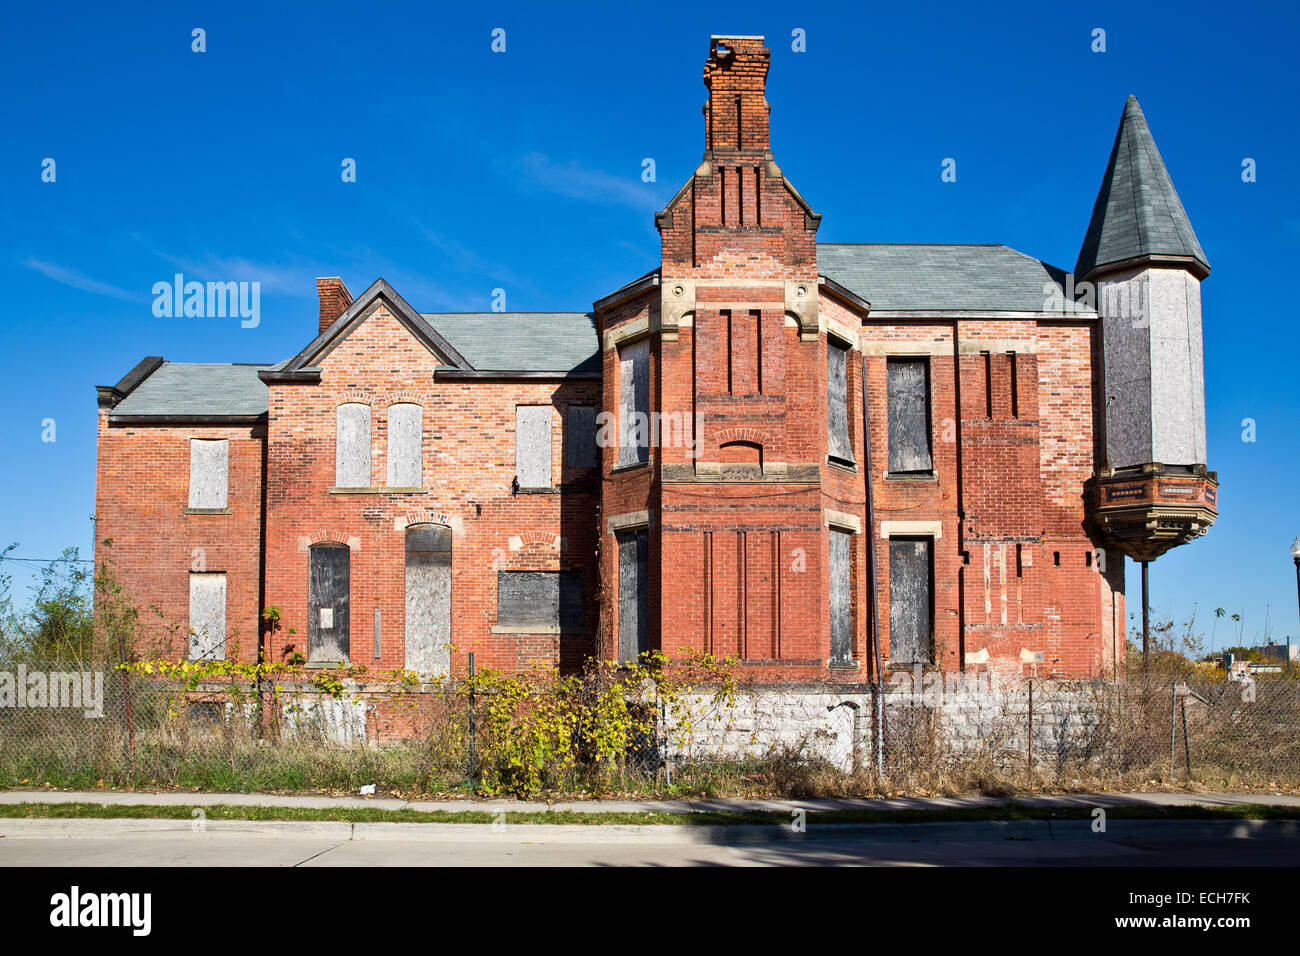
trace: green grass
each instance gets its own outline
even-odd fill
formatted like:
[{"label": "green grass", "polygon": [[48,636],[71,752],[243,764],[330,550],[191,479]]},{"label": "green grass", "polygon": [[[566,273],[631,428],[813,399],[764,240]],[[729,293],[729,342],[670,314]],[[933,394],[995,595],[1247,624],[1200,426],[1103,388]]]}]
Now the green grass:
[{"label": "green grass", "polygon": [[[194,809],[202,809],[208,820],[330,822],[363,823],[461,823],[488,824],[497,821],[498,810],[450,810],[418,811],[361,807],[309,808],[221,805],[186,805],[166,806],[83,803],[36,803],[0,804],[0,819],[160,819],[191,820]],[[999,806],[963,808],[808,811],[808,824],[848,824],[1056,820],[1092,820],[1092,807],[1042,807],[1011,803]],[[511,824],[638,825],[789,825],[791,813],[775,811],[710,811],[676,813],[593,811],[505,811]],[[1227,807],[1189,806],[1163,807],[1141,806],[1113,806],[1105,808],[1108,819],[1161,820],[1300,820],[1300,808],[1254,804]]]}]

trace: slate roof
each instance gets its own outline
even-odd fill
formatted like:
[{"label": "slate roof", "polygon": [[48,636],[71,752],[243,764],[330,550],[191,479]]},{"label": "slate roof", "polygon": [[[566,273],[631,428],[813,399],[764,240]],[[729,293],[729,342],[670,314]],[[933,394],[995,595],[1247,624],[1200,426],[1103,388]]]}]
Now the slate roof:
[{"label": "slate roof", "polygon": [[114,407],[109,415],[110,421],[125,416],[253,416],[265,414],[268,408],[267,387],[258,377],[259,370],[278,367],[273,365],[241,365],[237,364],[164,362]]},{"label": "slate roof", "polygon": [[[873,311],[977,310],[1035,312],[1050,311],[1044,284],[1064,282],[1062,271],[1002,245],[841,244],[829,243],[817,246],[819,272],[869,302]],[[488,313],[419,313],[417,318],[445,339],[475,371],[570,372],[600,373],[600,345],[591,313]],[[132,416],[258,416],[267,412],[267,387],[258,377],[259,371],[285,369],[292,360],[274,364],[162,363],[111,410],[110,420],[122,420]],[[1086,311],[1072,302],[1066,304],[1069,311]]]},{"label": "slate roof", "polygon": [[1082,278],[1096,267],[1145,255],[1185,256],[1193,258],[1208,272],[1209,266],[1155,144],[1144,115],[1136,97],[1128,96],[1107,168],[1075,269],[1076,276]]},{"label": "slate roof", "polygon": [[817,243],[818,272],[869,302],[872,311],[934,311],[952,310],[1034,312],[1055,311],[1091,311],[1043,292],[1046,283],[1063,285],[1065,272],[1001,244],[982,245]]},{"label": "slate roof", "polygon": [[420,313],[421,317],[440,334],[477,370],[505,371],[598,372],[601,368],[599,341],[593,316],[588,313]]},{"label": "slate roof", "polygon": [[[420,315],[478,371],[601,372],[598,338],[593,316],[588,313],[437,313]],[[238,364],[163,362],[109,412],[110,421],[122,421],[134,416],[204,417],[209,416],[255,416],[265,414],[268,408],[267,386],[258,378],[258,371],[283,368],[287,363],[242,365]]]}]

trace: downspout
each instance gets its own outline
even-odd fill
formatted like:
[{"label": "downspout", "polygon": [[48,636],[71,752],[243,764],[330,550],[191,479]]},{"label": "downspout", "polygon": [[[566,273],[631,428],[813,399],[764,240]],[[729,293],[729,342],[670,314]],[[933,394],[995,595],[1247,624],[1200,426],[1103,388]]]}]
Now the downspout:
[{"label": "downspout", "polygon": [[267,732],[267,716],[265,703],[266,685],[261,667],[269,662],[269,623],[262,620],[262,614],[266,607],[266,580],[267,518],[269,477],[268,472],[270,429],[270,405],[268,388],[268,412],[261,443],[261,481],[259,511],[259,534],[257,567],[258,579],[258,596],[257,617],[258,639],[257,662],[259,666],[255,717],[259,739]]},{"label": "downspout", "polygon": [[874,662],[872,683],[875,715],[875,743],[877,773],[883,777],[883,698],[882,673],[878,621],[878,593],[876,577],[877,560],[874,515],[874,491],[867,380],[867,360],[864,353],[861,360],[862,407],[864,428],[864,474],[866,498],[866,526],[868,557],[867,580],[870,610],[870,640]]},{"label": "downspout", "polygon": [[962,450],[962,405],[960,375],[960,343],[959,320],[953,319],[953,361],[955,416],[955,462],[956,504],[958,523],[957,543],[958,547],[958,662],[959,670],[964,673],[966,669],[965,656],[965,580],[966,556],[964,534],[964,512]]}]

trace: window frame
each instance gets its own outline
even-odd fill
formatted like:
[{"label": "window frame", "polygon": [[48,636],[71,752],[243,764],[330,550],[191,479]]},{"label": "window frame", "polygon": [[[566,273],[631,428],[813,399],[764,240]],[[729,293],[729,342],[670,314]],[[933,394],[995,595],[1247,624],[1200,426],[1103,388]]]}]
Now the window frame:
[{"label": "window frame", "polygon": [[[855,599],[856,594],[854,568],[855,562],[855,530],[832,524],[828,526],[828,540],[827,559],[828,579],[827,606],[828,610],[829,636],[827,651],[827,664],[831,667],[855,666],[858,660],[855,653],[856,622],[855,617]],[[846,606],[844,610],[847,615],[847,655],[836,656],[835,639],[834,568],[833,554],[835,541],[842,541],[845,548],[845,566],[843,574],[845,581],[844,599]]]},{"label": "window frame", "polygon": [[[935,666],[937,646],[936,639],[936,535],[908,533],[890,535],[887,540],[888,569],[889,621],[889,650],[888,667]],[[896,644],[894,638],[895,593],[894,588],[895,576],[894,543],[925,543],[927,551],[926,583],[928,595],[928,606],[925,619],[928,626],[928,648],[921,650],[925,656],[921,659],[898,660],[895,655]]]},{"label": "window frame", "polygon": [[[515,487],[518,492],[549,492],[554,490],[554,408],[553,404],[529,403],[517,403],[515,407],[515,452],[514,475]],[[524,460],[522,456],[523,446],[521,439],[526,434],[524,420],[527,416],[523,414],[526,409],[531,410],[535,409],[540,410],[536,416],[540,420],[544,414],[546,427],[546,438],[544,444],[546,465],[545,469],[546,477],[545,483],[541,484],[526,482],[522,473]],[[537,477],[540,477],[541,467],[539,463]]]},{"label": "window frame", "polygon": [[[229,509],[229,438],[214,439],[210,438],[190,437],[190,448],[189,479],[186,510],[191,513],[227,513]],[[202,499],[196,502],[196,486],[195,482],[196,464],[204,464],[199,449],[204,448],[220,447],[221,476],[219,497],[214,494],[211,500]]]},{"label": "window frame", "polygon": [[[827,458],[832,463],[850,468],[856,468],[857,464],[853,444],[853,437],[850,360],[853,349],[851,343],[845,342],[828,333],[827,340]],[[831,367],[834,353],[843,354],[843,433],[842,437],[844,448],[836,449],[836,424],[834,420]],[[847,456],[835,453],[843,450],[847,450]]]},{"label": "window frame", "polygon": [[[600,465],[600,451],[597,440],[598,429],[597,425],[598,409],[594,404],[574,403],[565,406],[564,429],[564,466],[570,468],[594,468]],[[575,439],[582,430],[574,421],[575,412],[590,414],[590,429],[585,442],[580,445]]]},{"label": "window frame", "polygon": [[[614,467],[621,469],[648,464],[650,457],[651,424],[650,415],[650,340],[647,335],[622,343],[617,346],[618,375],[618,452]],[[644,436],[638,426],[635,435],[637,442],[629,442],[629,418],[638,414],[644,415]],[[639,362],[644,369],[644,382],[635,375]],[[645,406],[638,407],[642,400]]]},{"label": "window frame", "polygon": [[[229,619],[229,581],[226,571],[191,571],[188,576],[189,582],[189,606],[187,619],[189,644],[186,654],[189,661],[225,661]],[[210,651],[201,655],[195,653],[204,647],[205,643],[195,632],[195,601],[196,595],[195,584],[199,579],[220,583],[221,607],[221,631],[219,641],[212,641],[210,633],[205,629],[203,633],[209,638]]]},{"label": "window frame", "polygon": [[[335,441],[336,449],[334,480],[334,487],[345,489],[368,488],[373,486],[373,409],[369,403],[352,401],[339,403],[335,408]],[[364,456],[361,450],[362,444],[359,440],[355,448],[350,444],[346,448],[364,459],[364,481],[360,483],[351,482],[351,477],[344,474],[346,466],[343,421],[345,409],[364,408],[366,412],[366,432],[364,444]],[[357,466],[357,478],[361,477],[362,469],[360,461],[350,463]]]},{"label": "window frame", "polygon": [[[501,569],[497,571],[496,622],[493,630],[498,633],[546,633],[569,634],[582,632],[583,604],[582,572],[577,569]],[[516,608],[503,602],[503,594],[512,593],[501,589],[507,578],[522,578],[529,576],[538,581],[547,580],[547,576],[554,580],[554,619],[548,613],[544,619],[520,619],[516,612],[507,618],[502,609],[518,612]],[[525,604],[520,607],[526,611],[530,605]]]},{"label": "window frame", "polygon": [[[886,478],[907,479],[935,477],[933,421],[932,370],[931,355],[900,354],[886,356],[886,472]],[[894,397],[891,370],[904,365],[918,365],[923,371],[923,408],[925,447],[928,464],[925,468],[895,469],[895,431],[893,427],[895,418],[892,407]]]},{"label": "window frame", "polygon": [[[387,440],[385,468],[386,488],[423,488],[423,461],[424,449],[423,442],[424,406],[416,402],[395,402],[387,407],[386,417],[387,431]],[[394,464],[397,459],[394,454],[394,413],[396,409],[415,409],[414,462],[408,460],[401,463],[408,468],[414,466],[416,481],[411,482],[393,480],[404,476],[395,474]],[[399,417],[408,413],[403,411],[398,413]]]}]

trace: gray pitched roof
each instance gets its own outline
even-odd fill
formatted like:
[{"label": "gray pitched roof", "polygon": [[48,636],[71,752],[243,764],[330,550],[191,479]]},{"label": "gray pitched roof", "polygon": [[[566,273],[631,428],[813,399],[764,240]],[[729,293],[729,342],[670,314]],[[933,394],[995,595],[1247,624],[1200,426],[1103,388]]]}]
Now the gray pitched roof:
[{"label": "gray pitched roof", "polygon": [[[1049,282],[1060,287],[1064,281],[1063,271],[1002,245],[860,244],[817,243],[818,272],[869,302],[873,311],[908,311],[951,310],[1037,312],[1061,311],[1062,298],[1043,291]],[[1064,303],[1065,311],[1087,311],[1071,301]]]},{"label": "gray pitched roof", "polygon": [[1097,267],[1145,255],[1191,256],[1208,272],[1209,266],[1155,144],[1137,98],[1129,95],[1074,273],[1081,278]]},{"label": "gray pitched roof", "polygon": [[599,342],[593,316],[587,313],[490,313],[422,313],[421,317],[447,340],[476,370],[509,371],[591,372],[601,369]]},{"label": "gray pitched roof", "polygon": [[109,416],[111,421],[129,416],[167,416],[190,417],[221,416],[254,416],[265,414],[268,408],[267,386],[258,378],[258,371],[278,366],[164,362],[114,407]]}]

